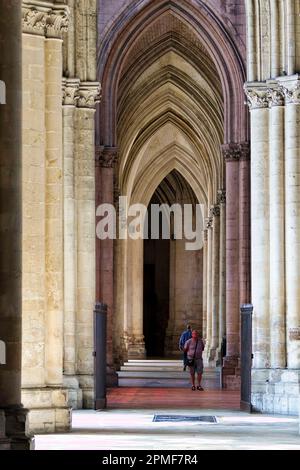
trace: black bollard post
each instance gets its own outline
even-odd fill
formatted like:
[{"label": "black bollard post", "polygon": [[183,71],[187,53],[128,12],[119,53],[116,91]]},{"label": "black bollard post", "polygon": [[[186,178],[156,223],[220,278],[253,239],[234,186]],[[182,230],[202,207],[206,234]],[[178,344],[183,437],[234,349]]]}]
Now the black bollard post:
[{"label": "black bollard post", "polygon": [[252,324],[253,304],[244,304],[240,306],[241,316],[241,397],[240,406],[241,410],[251,412],[252,407],[251,404],[251,380],[252,358]]},{"label": "black bollard post", "polygon": [[106,408],[106,336],[107,314],[107,305],[102,303],[96,303],[94,313],[94,392],[95,396],[94,403],[94,409],[98,410]]}]

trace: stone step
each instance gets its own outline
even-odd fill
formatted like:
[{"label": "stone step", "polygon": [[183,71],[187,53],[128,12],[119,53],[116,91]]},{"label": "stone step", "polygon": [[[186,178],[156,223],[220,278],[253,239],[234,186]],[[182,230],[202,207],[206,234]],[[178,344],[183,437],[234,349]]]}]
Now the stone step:
[{"label": "stone step", "polygon": [[163,363],[167,362],[174,363],[180,363],[181,361],[181,359],[130,359],[129,358],[128,363],[151,363],[149,362],[155,363],[159,363],[159,362]]},{"label": "stone step", "polygon": [[179,366],[174,367],[170,366],[156,366],[158,367],[150,366],[127,366],[123,365],[125,366],[121,366],[121,371],[126,371],[130,372],[131,371],[153,371],[151,372],[160,371],[160,372],[167,371],[179,371],[177,372],[183,371],[183,367],[182,365],[178,367]]},{"label": "stone step", "polygon": [[[162,371],[160,372],[167,371],[183,371],[183,364],[177,365],[171,366],[173,365],[167,364],[130,364],[126,363],[122,366],[121,367],[121,371]],[[206,368],[205,369],[206,373],[211,373],[213,374],[220,373],[215,371],[219,369],[213,368],[208,368],[210,367]]]},{"label": "stone step", "polygon": [[[168,379],[177,378],[184,378],[189,376],[189,371],[154,371],[156,372],[150,371],[119,371],[117,372],[119,377],[130,377],[153,378],[170,378]],[[210,378],[215,378],[216,374],[207,373],[204,371],[205,376],[209,377]]]},{"label": "stone step", "polygon": [[157,366],[168,365],[173,367],[180,366],[184,363],[183,362],[182,360],[180,361],[129,361],[124,363],[124,365],[133,366]]},{"label": "stone step", "polygon": [[[168,367],[160,368],[153,368],[149,367],[145,368],[139,367],[126,367],[122,366],[120,372],[119,370],[120,375],[130,375],[135,376],[147,374],[153,376],[161,376],[168,375],[173,373],[181,376],[184,376],[189,373],[188,367],[184,372],[182,366],[180,369],[176,369]],[[215,371],[205,370],[205,375],[211,377],[220,376]]]},{"label": "stone step", "polygon": [[[166,378],[155,378],[157,377],[147,378],[119,377],[118,383],[119,387],[151,387],[156,388],[162,387],[175,388],[190,388],[190,379],[188,374],[185,378],[172,378],[174,379]],[[220,384],[219,379],[214,378],[210,379],[204,376],[203,375],[202,385],[205,389],[216,390],[220,389]]]},{"label": "stone step", "polygon": [[[183,371],[183,365],[182,360],[170,360],[154,359],[146,360],[130,360],[124,364],[118,373],[118,385],[121,387],[185,387],[190,387],[190,377],[189,370]],[[205,367],[203,377],[203,387],[210,389],[220,389],[220,368]]]}]

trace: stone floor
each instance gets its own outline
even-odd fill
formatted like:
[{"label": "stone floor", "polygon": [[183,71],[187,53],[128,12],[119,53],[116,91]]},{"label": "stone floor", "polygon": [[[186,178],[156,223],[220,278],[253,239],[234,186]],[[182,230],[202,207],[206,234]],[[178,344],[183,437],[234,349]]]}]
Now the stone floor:
[{"label": "stone floor", "polygon": [[[215,391],[193,392],[188,389],[119,389],[108,390],[108,409],[104,411],[81,410],[73,412],[73,431],[67,434],[36,435],[36,450],[45,450],[161,450],[244,449],[300,450],[299,419],[295,417],[278,415],[249,414],[239,411],[239,396],[238,392]],[[153,422],[154,414],[176,414],[192,416],[213,415],[217,417],[217,423],[181,422],[174,423]]]}]

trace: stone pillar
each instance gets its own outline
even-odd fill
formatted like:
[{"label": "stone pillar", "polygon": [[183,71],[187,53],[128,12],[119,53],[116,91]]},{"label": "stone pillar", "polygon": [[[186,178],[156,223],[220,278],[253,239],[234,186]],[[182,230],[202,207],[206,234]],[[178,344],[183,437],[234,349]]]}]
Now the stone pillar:
[{"label": "stone pillar", "polygon": [[241,149],[239,168],[239,285],[240,283],[239,292],[239,301],[240,305],[249,304],[251,297],[251,277],[250,242],[250,147],[248,143],[244,143]]},{"label": "stone pillar", "polygon": [[245,3],[246,10],[247,32],[247,62],[246,60],[247,66],[247,76],[250,81],[256,80],[258,75],[257,52],[257,39],[256,41],[257,33],[256,35],[257,26],[256,24],[257,20],[256,9],[253,0],[246,0]]},{"label": "stone pillar", "polygon": [[206,342],[207,336],[207,262],[208,240],[208,231],[204,229],[203,248],[203,316],[202,325],[203,337]]},{"label": "stone pillar", "polygon": [[300,373],[299,360],[300,351],[299,347],[300,341],[299,326],[300,322],[299,307],[299,274],[300,224],[298,215],[299,209],[299,150],[300,146],[299,119],[299,75],[293,75],[270,80],[265,83],[247,83],[246,90],[251,111],[252,137],[251,155],[252,211],[252,293],[255,312],[254,325],[254,366],[252,370],[252,392],[251,400],[254,410],[272,413],[296,414],[298,410]]},{"label": "stone pillar", "polygon": [[212,340],[212,245],[213,237],[212,230],[213,232],[212,223],[212,219],[213,218],[209,217],[206,222],[207,236],[207,283],[206,281],[207,287],[207,314],[206,333],[205,356],[207,364],[209,361],[209,354],[211,346]]},{"label": "stone pillar", "polygon": [[212,316],[211,324],[212,324],[211,340],[211,344],[209,357],[209,361],[218,361],[216,355],[219,344],[219,287],[220,265],[220,205],[214,205],[211,210],[211,214],[213,219],[213,229],[212,252],[212,306],[211,310]]},{"label": "stone pillar", "polygon": [[223,153],[225,158],[226,170],[226,338],[227,344],[226,361],[233,369],[237,364],[237,359],[239,355],[239,255],[239,163],[241,148],[239,144],[230,144],[223,146]]},{"label": "stone pillar", "polygon": [[[73,409],[82,408],[82,391],[79,386],[78,376],[76,376],[77,370],[76,334],[77,290],[77,234],[77,222],[76,177],[76,150],[77,146],[76,137],[76,108],[79,98],[79,94],[80,80],[76,78],[63,78],[63,158],[64,166],[63,170],[64,178],[64,216],[63,221],[64,239],[64,329],[63,372],[64,370],[63,382],[64,386],[68,388],[68,403]],[[94,218],[92,215],[92,220],[94,223]]]},{"label": "stone pillar", "polygon": [[270,203],[270,349],[271,368],[285,368],[286,362],[285,295],[285,232],[284,228],[285,222],[285,212],[284,201],[285,197],[284,184],[284,118],[285,114],[284,107],[284,95],[277,89],[272,89],[270,93],[270,157],[269,169],[270,173],[269,195]]},{"label": "stone pillar", "polygon": [[286,0],[286,19],[287,17],[286,26],[286,54],[287,60],[286,64],[287,68],[287,73],[289,76],[295,73],[296,57],[296,43],[297,43],[295,15],[295,7],[297,2],[293,0]]},{"label": "stone pillar", "polygon": [[247,168],[241,167],[242,163],[249,149],[249,144],[245,142],[227,144],[222,147],[225,160],[226,170],[226,356],[223,361],[223,387],[233,389],[239,389],[240,385],[240,374],[238,369],[240,353],[240,299],[244,289],[244,285],[247,285],[246,279],[250,278],[249,271],[247,245],[249,238],[247,227],[243,220],[244,215],[242,212],[247,206],[247,194],[245,191]]},{"label": "stone pillar", "polygon": [[129,281],[128,289],[129,317],[128,358],[137,358],[141,359],[145,357],[146,352],[145,347],[143,331],[143,273],[144,245],[143,240],[135,240],[129,239],[128,242],[129,253],[128,262],[128,268],[131,278]]},{"label": "stone pillar", "polygon": [[77,245],[75,185],[75,161],[74,157],[75,153],[75,119],[76,103],[78,99],[77,93],[80,83],[80,79],[63,79],[63,145],[64,175],[64,375],[70,377],[74,376],[76,372],[76,302],[77,277],[76,275],[77,267]]},{"label": "stone pillar", "polygon": [[0,104],[0,151],[1,155],[0,170],[0,278],[1,286],[0,309],[0,340],[5,343],[6,355],[5,364],[0,364],[0,449],[26,450],[30,448],[31,439],[26,436],[25,429],[27,410],[22,407],[21,400],[21,320],[22,299],[21,288],[22,238],[22,198],[21,167],[22,163],[21,146],[21,117],[22,103],[21,99],[22,83],[21,36],[21,0],[0,1],[0,41],[2,48],[0,59],[0,78],[5,84],[6,91],[5,104]]},{"label": "stone pillar", "polygon": [[23,268],[22,277],[22,387],[28,389],[32,388],[45,387],[45,243],[46,236],[45,227],[46,168],[45,155],[45,84],[44,67],[45,61],[44,36],[23,34],[23,80],[22,127],[23,137],[22,148],[23,152],[22,177],[22,203],[23,207],[22,226],[22,264]]},{"label": "stone pillar", "polygon": [[286,98],[285,125],[285,213],[286,227],[285,234],[286,256],[286,263],[285,267],[286,275],[286,316],[287,338],[287,365],[289,369],[300,369],[300,285],[299,281],[300,277],[300,193],[300,162],[299,158],[300,146],[300,131],[299,127],[300,117],[300,80],[298,74],[285,82],[284,87],[284,91]]},{"label": "stone pillar", "polygon": [[68,392],[63,387],[63,316],[64,310],[63,287],[63,166],[62,143],[62,32],[67,30],[69,15],[68,7],[64,5],[41,4],[24,2],[22,10],[23,19],[24,75],[23,87],[24,93],[23,113],[24,153],[25,158],[23,185],[23,205],[25,209],[23,218],[24,268],[23,324],[24,332],[23,355],[23,385],[22,398],[25,405],[30,409],[29,418],[29,428],[33,431],[41,433],[46,432],[65,431],[70,428],[70,408],[68,404]]},{"label": "stone pillar", "polygon": [[93,352],[93,312],[96,299],[95,284],[95,249],[96,245],[95,208],[95,127],[94,123],[95,105],[98,100],[100,91],[99,84],[94,82],[81,82],[79,87],[76,114],[76,155],[75,172],[77,213],[76,211],[77,229],[77,303],[76,326],[76,361],[78,378],[83,395],[83,408],[93,408],[93,392],[94,384],[93,375],[94,371]]},{"label": "stone pillar", "polygon": [[[107,321],[107,357],[108,385],[114,385],[117,379],[113,362],[113,326],[114,304],[114,241],[110,238],[103,240],[97,240],[97,248],[96,255],[97,259],[96,266],[97,277],[96,282],[96,296],[97,300],[107,304],[108,308]],[[117,148],[113,147],[100,147],[96,149],[97,195],[97,206],[103,203],[114,204],[114,170],[117,159]]]},{"label": "stone pillar", "polygon": [[218,203],[220,206],[220,254],[219,287],[219,348],[221,347],[222,339],[226,332],[226,204],[226,191],[222,189],[218,191]]},{"label": "stone pillar", "polygon": [[253,351],[254,357],[253,364],[254,368],[268,368],[270,364],[270,330],[269,326],[270,304],[270,252],[269,248],[270,238],[269,216],[270,212],[269,201],[269,115],[267,90],[265,85],[250,86],[245,87],[251,113],[251,247],[252,297],[252,303],[254,307],[253,324]]},{"label": "stone pillar", "polygon": [[62,142],[62,98],[61,84],[62,62],[62,40],[58,38],[50,38],[45,40],[45,86],[46,94],[45,98],[46,108],[45,120],[46,132],[46,251],[46,343],[45,350],[46,372],[46,384],[57,386],[62,384],[63,358],[63,229],[63,188],[62,183],[63,179]]}]

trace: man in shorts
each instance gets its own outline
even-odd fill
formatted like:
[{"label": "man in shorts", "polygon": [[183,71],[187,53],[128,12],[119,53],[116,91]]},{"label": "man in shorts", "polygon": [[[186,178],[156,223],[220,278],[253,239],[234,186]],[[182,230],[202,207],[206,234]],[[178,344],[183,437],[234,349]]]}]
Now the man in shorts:
[{"label": "man in shorts", "polygon": [[186,326],[186,330],[181,334],[179,342],[179,348],[182,352],[183,351],[183,369],[185,372],[187,365],[187,354],[184,350],[184,346],[187,340],[191,339],[192,335],[192,330],[190,325],[189,324]]},{"label": "man in shorts", "polygon": [[199,332],[196,330],[192,330],[192,338],[187,341],[184,346],[184,351],[186,351],[188,360],[192,360],[194,357],[193,365],[189,367],[191,377],[192,387],[192,391],[196,390],[195,383],[195,374],[197,371],[197,381],[198,383],[197,390],[203,391],[201,384],[202,377],[203,371],[203,362],[202,355],[204,348],[204,342],[199,336]]}]

